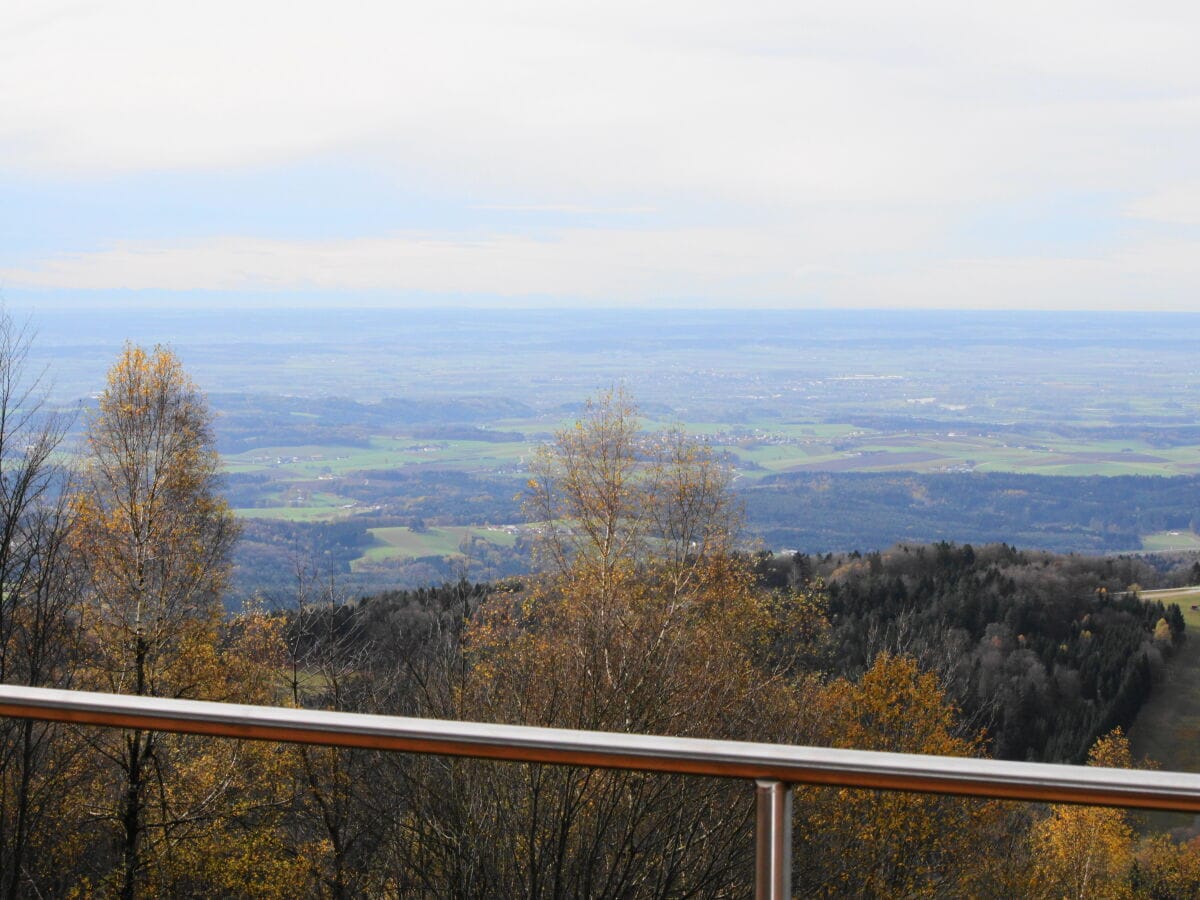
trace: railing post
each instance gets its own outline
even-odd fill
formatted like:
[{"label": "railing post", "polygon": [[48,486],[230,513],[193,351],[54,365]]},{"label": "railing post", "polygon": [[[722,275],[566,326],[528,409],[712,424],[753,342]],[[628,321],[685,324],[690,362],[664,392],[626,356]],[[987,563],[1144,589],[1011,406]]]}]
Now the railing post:
[{"label": "railing post", "polygon": [[793,792],[791,786],[778,780],[757,779],[756,784],[756,849],[755,900],[790,900],[792,867],[792,818]]}]

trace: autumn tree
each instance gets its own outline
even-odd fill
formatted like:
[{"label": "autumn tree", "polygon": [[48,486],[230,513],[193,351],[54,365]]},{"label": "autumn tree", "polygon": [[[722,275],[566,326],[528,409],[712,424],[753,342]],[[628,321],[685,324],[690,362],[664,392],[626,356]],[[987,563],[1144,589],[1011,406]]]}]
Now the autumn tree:
[{"label": "autumn tree", "polygon": [[587,403],[586,419],[556,433],[554,443],[541,447],[532,464],[527,514],[537,521],[543,538],[538,545],[542,559],[560,574],[575,571],[597,581],[602,591],[613,591],[619,579],[643,553],[648,531],[645,488],[639,481],[639,434],[635,408],[625,393],[613,391]]},{"label": "autumn tree", "polygon": [[[1003,882],[1019,861],[1010,848],[1015,834],[1006,804],[928,794],[855,789],[797,788],[796,886],[807,896],[958,896],[1007,895]],[[960,735],[957,713],[934,673],[921,671],[914,657],[880,654],[860,680],[836,679],[812,699],[823,726],[821,742],[845,748],[951,756],[981,755],[981,740]]]},{"label": "autumn tree", "polygon": [[[534,468],[529,513],[540,525],[547,572],[518,592],[490,596],[466,626],[462,676],[443,715],[534,725],[968,755],[982,751],[978,739],[960,736],[956,712],[933,674],[920,671],[913,659],[881,656],[860,681],[825,682],[811,667],[829,638],[820,586],[764,590],[755,583],[751,557],[737,551],[738,514],[729,467],[705,446],[677,432],[645,434],[627,397],[618,392],[602,395],[541,453]],[[748,890],[752,799],[746,785],[641,773],[425,759],[410,765],[407,794],[392,803],[403,831],[394,838],[408,883],[436,893],[499,896],[734,896]],[[1009,824],[998,804],[811,788],[796,795],[800,881],[813,894],[919,894],[985,890],[1001,867]]]},{"label": "autumn tree", "polygon": [[636,407],[624,391],[613,389],[587,402],[583,419],[556,434],[553,443],[541,447],[533,462],[526,511],[542,531],[541,556],[557,574],[591,581],[602,594],[616,591],[624,577],[654,578],[674,596],[680,596],[701,576],[710,561],[730,556],[741,524],[741,509],[730,488],[732,479],[731,467],[707,445],[674,428],[652,434],[640,431]]},{"label": "autumn tree", "polygon": [[[229,554],[236,532],[230,511],[218,491],[218,464],[206,402],[171,350],[160,347],[151,352],[128,344],[108,374],[107,385],[88,424],[87,443],[75,500],[77,554],[87,567],[90,588],[84,618],[91,645],[90,663],[94,685],[108,691],[154,696],[190,697],[203,696],[212,679],[216,628],[221,614],[220,595],[229,575]],[[145,858],[149,785],[164,777],[166,741],[154,732],[125,731],[117,748],[105,743],[101,753],[115,762],[124,782],[114,810],[120,845],[120,895],[134,897]],[[165,821],[155,824],[159,839],[168,830]]]},{"label": "autumn tree", "polygon": [[[1038,897],[1111,898],[1130,896],[1130,876],[1134,858],[1134,831],[1127,812],[1121,809],[1070,805],[1053,805],[1049,816],[1034,827],[1031,834],[1034,857],[1034,892]],[[1116,768],[1131,768],[1133,763],[1128,740],[1119,728],[1095,742],[1089,754],[1088,765]]]},{"label": "autumn tree", "polygon": [[1130,871],[1130,886],[1134,897],[1159,898],[1194,897],[1200,896],[1200,838],[1194,837],[1179,844],[1167,833],[1157,833],[1143,838],[1136,850],[1134,861]]},{"label": "autumn tree", "polygon": [[[617,391],[592,401],[580,423],[559,433],[534,465],[529,513],[543,531],[544,576],[527,579],[524,591],[489,596],[466,627],[462,673],[445,716],[548,726],[711,737],[795,740],[801,716],[791,684],[757,664],[772,655],[775,602],[756,591],[749,561],[733,552],[738,520],[729,467],[706,447],[676,432],[644,434],[629,399]],[[412,789],[399,815],[410,882],[442,894],[504,896],[719,896],[737,893],[748,874],[745,863],[752,841],[752,793],[741,784],[644,773],[433,760],[414,764],[407,783]]]},{"label": "autumn tree", "polygon": [[[297,768],[292,744],[163,735],[157,751],[170,766],[166,777],[154,787],[164,795],[151,810],[158,816],[148,822],[156,834],[155,859],[145,869],[140,886],[147,896],[178,897],[253,897],[283,900],[313,894],[310,871],[321,849],[316,843],[298,846],[291,838],[291,823],[295,812]],[[279,702],[279,674],[285,667],[283,619],[250,600],[237,615],[224,619],[204,690],[210,698],[273,706]]]}]

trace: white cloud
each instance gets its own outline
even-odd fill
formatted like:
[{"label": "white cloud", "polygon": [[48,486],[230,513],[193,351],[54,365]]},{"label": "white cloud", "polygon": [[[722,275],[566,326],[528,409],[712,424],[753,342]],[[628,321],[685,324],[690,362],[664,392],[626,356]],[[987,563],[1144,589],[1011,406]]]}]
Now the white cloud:
[{"label": "white cloud", "polygon": [[[1186,186],[1200,152],[1200,7],[1193,4],[882,2],[550,0],[444,0],[431,4],[354,0],[211,0],[193,5],[146,0],[6,0],[0,11],[0,174],[86,179],[156,170],[260,170],[314,159],[381,172],[399,183],[497,213],[645,214],[654,228],[575,229],[553,234],[411,234],[300,243],[260,235],[173,242],[168,220],[157,243],[130,243],[116,233],[91,253],[26,256],[1,274],[11,284],[71,287],[231,288],[307,286],[562,295],[632,303],[664,296],[784,301],[797,296],[871,305],[1049,303],[1111,303],[1138,295],[1137,278],[1164,297],[1183,297],[1196,280],[1175,246],[1106,248],[1093,259],[949,259],[956,224],[991,204],[1028,204],[1051,194],[1143,197],[1125,210],[1131,218],[1194,225],[1200,189]],[[215,233],[240,235],[237,222],[214,225]]]},{"label": "white cloud", "polygon": [[1128,206],[1128,214],[1136,218],[1181,225],[1200,225],[1200,182],[1191,181],[1171,185],[1150,195],[1139,198]]},{"label": "white cloud", "polygon": [[967,308],[1048,310],[1118,310],[1200,312],[1200,241],[1172,241],[1159,243],[1138,243],[1103,257],[1030,257],[954,259],[914,265],[882,275],[850,274],[830,291],[830,299],[840,305],[962,309]]},{"label": "white cloud", "polygon": [[541,240],[519,235],[492,235],[473,238],[411,234],[372,239],[309,241],[228,238],[182,243],[127,243],[102,251],[49,257],[30,268],[0,270],[0,282],[14,288],[81,290],[333,291],[351,295],[366,292],[492,296],[612,305],[683,301],[722,306],[834,305],[852,307],[1195,310],[1200,290],[1200,242],[1144,243],[1101,257],[954,259],[934,262],[909,252],[922,240],[919,226],[905,232],[895,221],[880,221],[874,234],[861,233],[881,259],[901,260],[885,267],[844,252],[847,234],[793,231],[699,228],[660,231],[566,230]]},{"label": "white cloud", "polygon": [[44,260],[34,269],[0,270],[0,281],[14,287],[87,289],[383,291],[496,294],[518,297],[552,296],[620,303],[674,297],[727,300],[751,288],[775,299],[803,289],[793,248],[775,234],[726,229],[692,229],[652,232],[623,232],[582,229],[539,240],[512,234],[467,239],[417,235],[334,241],[285,241],[258,239],[222,239],[182,244],[130,243],[99,252],[64,255]]},{"label": "white cloud", "polygon": [[120,1],[61,5],[60,15],[33,18],[44,2],[5,5],[0,27],[10,38],[0,62],[0,157],[13,167],[79,171],[261,165],[317,154],[357,154],[408,176],[468,186],[488,196],[504,192],[574,198],[692,192],[748,203],[846,199],[953,202],[1051,182],[1095,184],[1148,153],[1170,156],[1160,139],[1185,135],[1195,148],[1196,109],[1145,130],[1144,104],[1191,98],[1200,66],[1189,41],[1200,26],[1200,7],[1158,17],[1090,4],[812,3],[437,3],[258,1],[190,4]]}]

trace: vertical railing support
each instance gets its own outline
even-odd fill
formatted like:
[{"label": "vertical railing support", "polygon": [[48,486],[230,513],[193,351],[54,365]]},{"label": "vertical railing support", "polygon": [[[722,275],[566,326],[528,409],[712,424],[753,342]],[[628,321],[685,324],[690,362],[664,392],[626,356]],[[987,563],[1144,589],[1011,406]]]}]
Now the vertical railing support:
[{"label": "vertical railing support", "polygon": [[790,900],[792,867],[792,818],[793,792],[791,786],[781,781],[760,779],[756,783],[756,849],[755,900]]}]

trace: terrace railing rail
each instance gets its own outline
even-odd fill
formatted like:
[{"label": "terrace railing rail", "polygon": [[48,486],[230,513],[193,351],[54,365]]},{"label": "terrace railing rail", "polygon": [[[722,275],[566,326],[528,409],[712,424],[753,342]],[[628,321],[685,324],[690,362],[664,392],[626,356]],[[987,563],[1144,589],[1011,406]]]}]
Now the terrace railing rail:
[{"label": "terrace railing rail", "polygon": [[790,897],[792,784],[802,784],[920,792],[1031,801],[1200,812],[1200,774],[1118,769],[963,758],[452,721],[145,697],[0,685],[0,715],[18,718],[251,739],[458,756],[510,761],[649,771],[754,780],[757,802],[755,879],[757,899]]}]

